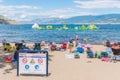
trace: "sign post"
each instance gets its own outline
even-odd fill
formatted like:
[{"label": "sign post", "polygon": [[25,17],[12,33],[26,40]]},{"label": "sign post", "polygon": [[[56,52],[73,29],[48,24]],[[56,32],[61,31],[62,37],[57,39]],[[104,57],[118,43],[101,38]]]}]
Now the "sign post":
[{"label": "sign post", "polygon": [[23,52],[19,52],[18,56],[17,67],[17,76],[19,76],[21,74],[31,74],[44,75],[48,76],[48,52],[46,51],[23,51],[25,52],[21,51]]}]

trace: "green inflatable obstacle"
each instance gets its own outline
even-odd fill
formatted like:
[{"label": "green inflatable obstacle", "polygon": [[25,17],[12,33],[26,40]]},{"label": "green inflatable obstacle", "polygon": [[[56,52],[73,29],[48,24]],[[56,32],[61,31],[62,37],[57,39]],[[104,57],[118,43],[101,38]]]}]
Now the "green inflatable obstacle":
[{"label": "green inflatable obstacle", "polygon": [[68,30],[69,29],[66,24],[63,24],[63,30]]},{"label": "green inflatable obstacle", "polygon": [[79,30],[79,27],[75,26],[77,27],[74,27],[74,30]]},{"label": "green inflatable obstacle", "polygon": [[37,28],[35,29],[39,30],[43,30],[44,29],[40,26]]},{"label": "green inflatable obstacle", "polygon": [[47,31],[48,30],[52,30],[54,28],[51,26],[46,26]]},{"label": "green inflatable obstacle", "polygon": [[83,24],[80,29],[81,30],[86,30],[86,28]]},{"label": "green inflatable obstacle", "polygon": [[91,25],[88,25],[87,30],[97,30],[99,28],[93,24],[89,24]]}]

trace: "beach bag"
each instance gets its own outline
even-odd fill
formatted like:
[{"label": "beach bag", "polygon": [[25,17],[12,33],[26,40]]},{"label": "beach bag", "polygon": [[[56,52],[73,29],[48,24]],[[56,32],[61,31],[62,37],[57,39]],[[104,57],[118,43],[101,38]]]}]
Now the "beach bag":
[{"label": "beach bag", "polygon": [[74,57],[75,59],[79,59],[80,58],[79,54],[75,54]]},{"label": "beach bag", "polygon": [[35,50],[41,50],[41,48],[40,43],[35,43],[34,51]]},{"label": "beach bag", "polygon": [[12,62],[12,56],[8,55],[10,56],[6,56],[5,61],[7,63],[8,63]]},{"label": "beach bag", "polygon": [[62,49],[60,47],[56,47],[56,50],[59,51]]}]

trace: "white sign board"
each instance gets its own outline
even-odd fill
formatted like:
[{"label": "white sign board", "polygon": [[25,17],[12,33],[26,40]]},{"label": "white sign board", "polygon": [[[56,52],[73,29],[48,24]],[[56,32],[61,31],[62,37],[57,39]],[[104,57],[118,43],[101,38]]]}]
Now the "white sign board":
[{"label": "white sign board", "polygon": [[46,54],[36,53],[19,53],[19,74],[46,74],[46,65],[47,67],[46,63],[47,57],[46,59]]}]

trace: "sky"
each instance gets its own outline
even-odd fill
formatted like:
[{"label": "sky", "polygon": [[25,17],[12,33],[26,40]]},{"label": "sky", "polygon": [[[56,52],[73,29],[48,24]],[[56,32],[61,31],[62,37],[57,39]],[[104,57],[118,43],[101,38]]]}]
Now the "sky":
[{"label": "sky", "polygon": [[19,21],[29,21],[40,18],[67,18],[77,16],[90,15],[94,15],[111,14],[120,14],[120,0],[0,0],[0,15],[2,15],[8,18]]}]

